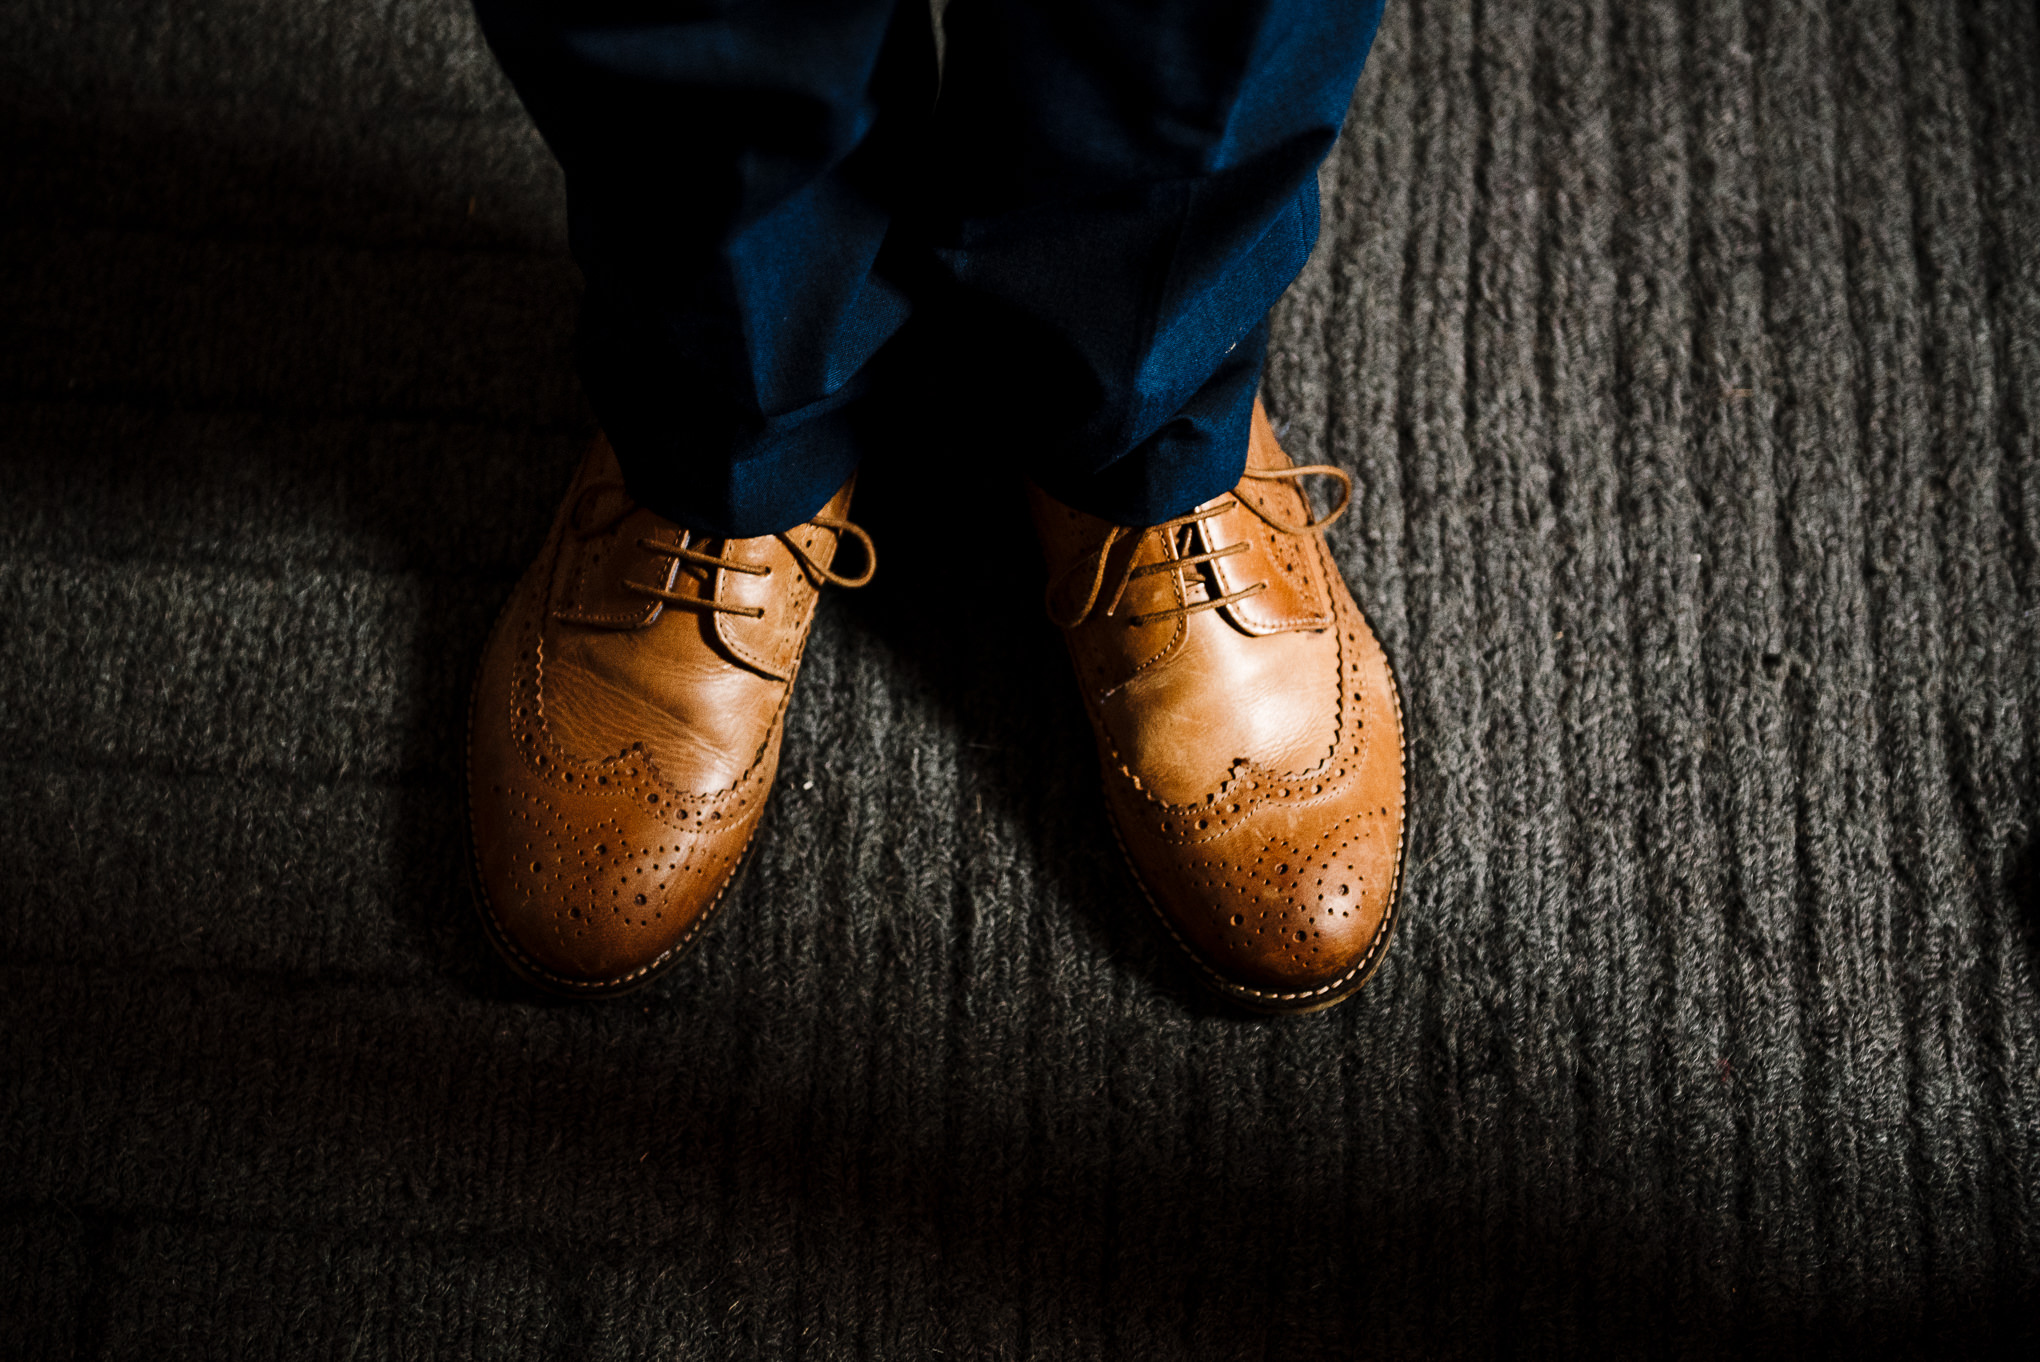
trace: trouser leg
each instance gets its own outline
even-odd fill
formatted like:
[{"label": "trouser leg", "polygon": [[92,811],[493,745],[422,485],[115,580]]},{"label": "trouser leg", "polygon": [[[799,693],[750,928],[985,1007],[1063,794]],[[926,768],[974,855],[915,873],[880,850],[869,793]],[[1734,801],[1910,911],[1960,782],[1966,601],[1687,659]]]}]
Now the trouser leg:
[{"label": "trouser leg", "polygon": [[1122,524],[1156,523],[1228,490],[1239,478],[1267,334],[1265,316],[1305,263],[1318,231],[1317,167],[1333,143],[1379,21],[1382,0],[953,0],[947,19],[948,51],[922,217],[947,284],[940,351],[960,362],[946,389],[986,416],[973,437],[1008,455],[1057,498]]},{"label": "trouser leg", "polygon": [[587,281],[578,357],[585,387],[638,500],[697,532],[746,538],[806,520],[852,472],[864,439],[858,427],[869,361],[907,320],[911,305],[888,263],[888,233],[935,90],[926,0],[747,0],[741,4],[649,4],[627,0],[475,0],[488,40],[566,172],[572,249]]}]

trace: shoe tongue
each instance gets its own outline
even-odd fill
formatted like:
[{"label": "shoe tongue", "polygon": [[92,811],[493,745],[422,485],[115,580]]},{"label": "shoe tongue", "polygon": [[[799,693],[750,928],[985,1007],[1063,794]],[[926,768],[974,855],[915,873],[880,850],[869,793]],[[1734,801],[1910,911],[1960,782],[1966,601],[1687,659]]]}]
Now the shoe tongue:
[{"label": "shoe tongue", "polygon": [[713,590],[708,571],[683,564],[677,557],[644,547],[647,542],[681,547],[687,543],[686,533],[663,517],[625,501],[611,505],[608,488],[593,487],[578,505],[562,551],[565,560],[556,578],[555,616],[562,621],[606,629],[642,629],[656,621],[667,604],[650,590],[701,599]]}]

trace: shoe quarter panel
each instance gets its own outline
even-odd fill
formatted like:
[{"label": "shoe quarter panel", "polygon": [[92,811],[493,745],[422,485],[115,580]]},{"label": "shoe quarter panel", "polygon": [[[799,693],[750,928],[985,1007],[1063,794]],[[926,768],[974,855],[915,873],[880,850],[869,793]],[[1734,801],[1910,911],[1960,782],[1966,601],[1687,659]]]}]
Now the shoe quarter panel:
[{"label": "shoe quarter panel", "polygon": [[1281,533],[1243,503],[1250,498],[1262,505],[1264,515],[1281,523],[1307,524],[1310,512],[1300,491],[1292,487],[1243,484],[1235,494],[1235,508],[1199,523],[1204,550],[1216,553],[1238,544],[1240,550],[1212,560],[1210,566],[1223,595],[1261,589],[1222,608],[1223,613],[1244,632],[1255,635],[1326,628],[1332,621],[1331,601],[1318,549],[1322,538],[1314,533],[1295,535]]},{"label": "shoe quarter panel", "polygon": [[645,510],[635,510],[611,528],[590,535],[565,526],[556,578],[553,614],[562,621],[592,627],[612,629],[640,629],[655,623],[662,611],[664,602],[647,591],[675,591],[680,560],[643,548],[641,541],[684,543],[681,533]]}]

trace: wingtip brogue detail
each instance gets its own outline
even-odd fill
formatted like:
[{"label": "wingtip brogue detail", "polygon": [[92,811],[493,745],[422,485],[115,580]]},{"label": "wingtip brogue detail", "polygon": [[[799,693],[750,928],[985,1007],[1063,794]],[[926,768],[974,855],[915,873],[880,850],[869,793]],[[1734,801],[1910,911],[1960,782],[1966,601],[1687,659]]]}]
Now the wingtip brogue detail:
[{"label": "wingtip brogue detail", "polygon": [[[598,441],[585,460],[546,545],[511,596],[485,649],[471,704],[468,773],[474,881],[488,935],[520,975],[552,991],[585,996],[627,991],[674,964],[706,927],[746,860],[776,771],[786,709],[822,581],[851,582],[829,568],[841,537],[864,535],[842,518],[851,491],[847,485],[816,520],[782,535],[735,541],[702,541],[628,501],[606,443]],[[733,642],[720,629],[725,618],[744,621]]]},{"label": "wingtip brogue detail", "polygon": [[1304,1012],[1331,1005],[1360,988],[1378,966],[1395,924],[1404,842],[1404,759],[1400,705],[1391,668],[1323,543],[1322,529],[1340,512],[1316,519],[1295,481],[1308,472],[1290,465],[1257,403],[1253,446],[1238,490],[1144,532],[1111,526],[1035,494],[1034,507],[1051,573],[1050,612],[1064,630],[1097,739],[1114,834],[1157,919],[1208,984],[1244,1006],[1269,1012]]}]

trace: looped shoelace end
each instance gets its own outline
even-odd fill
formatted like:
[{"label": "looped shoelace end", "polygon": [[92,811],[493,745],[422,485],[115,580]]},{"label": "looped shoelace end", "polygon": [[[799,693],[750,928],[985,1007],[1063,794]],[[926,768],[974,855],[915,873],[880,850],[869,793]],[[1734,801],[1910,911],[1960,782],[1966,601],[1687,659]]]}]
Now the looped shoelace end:
[{"label": "looped shoelace end", "polygon": [[[1338,480],[1342,492],[1337,505],[1323,517],[1313,519],[1300,526],[1294,526],[1270,517],[1250,502],[1243,503],[1259,518],[1276,530],[1289,535],[1300,535],[1324,530],[1337,521],[1349,507],[1352,498],[1353,478],[1345,470],[1331,465],[1306,465],[1271,469],[1245,469],[1243,476],[1258,481],[1293,481],[1308,476],[1329,476]],[[1308,510],[1309,501],[1306,495],[1305,503]]]},{"label": "looped shoelace end", "polygon": [[[1063,629],[1071,629],[1080,625],[1089,617],[1101,594],[1111,550],[1128,531],[1125,527],[1109,526],[1106,535],[1087,558],[1079,558],[1062,576],[1050,581],[1044,592],[1044,610],[1050,622]],[[1081,570],[1088,561],[1091,565],[1091,579],[1081,604],[1073,614],[1066,618],[1056,610],[1055,603],[1060,588]],[[1114,608],[1126,587],[1123,579],[1107,612]]]},{"label": "looped shoelace end", "polygon": [[807,523],[841,534],[847,534],[857,540],[865,558],[864,570],[856,577],[842,575],[816,561],[785,531],[775,535],[793,555],[817,587],[827,584],[850,589],[862,588],[873,579],[876,569],[876,553],[875,544],[868,532],[846,519],[818,514]]}]

